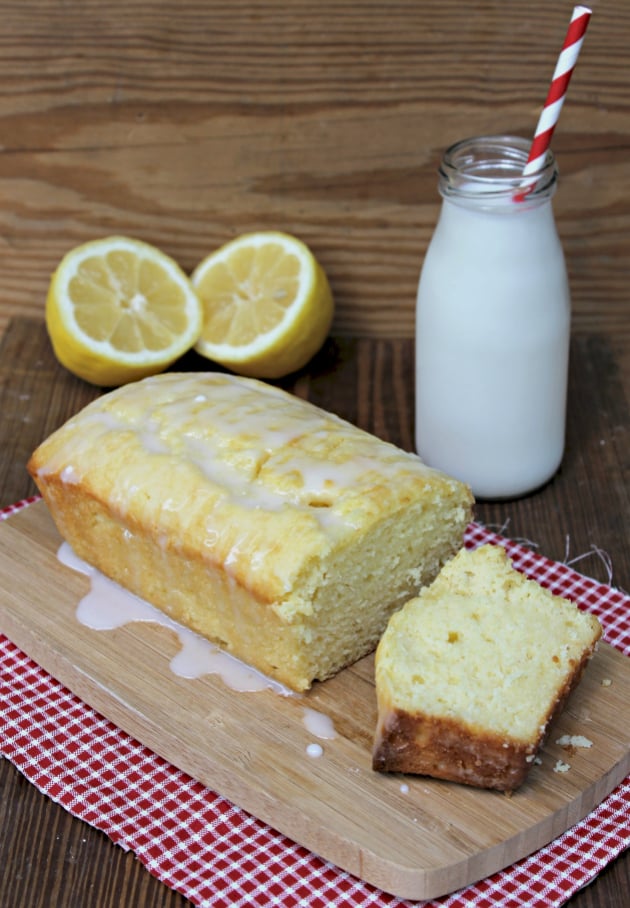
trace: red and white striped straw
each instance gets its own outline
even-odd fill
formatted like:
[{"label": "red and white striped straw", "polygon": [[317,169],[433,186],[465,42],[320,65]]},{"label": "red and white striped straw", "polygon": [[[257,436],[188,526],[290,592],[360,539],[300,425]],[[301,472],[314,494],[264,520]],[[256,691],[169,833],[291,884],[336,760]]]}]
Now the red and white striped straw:
[{"label": "red and white striped straw", "polygon": [[564,102],[571,77],[573,73],[591,15],[591,10],[584,6],[579,5],[574,8],[569,26],[541,115],[538,122],[526,165],[523,171],[523,176],[528,176],[537,172],[542,167]]}]

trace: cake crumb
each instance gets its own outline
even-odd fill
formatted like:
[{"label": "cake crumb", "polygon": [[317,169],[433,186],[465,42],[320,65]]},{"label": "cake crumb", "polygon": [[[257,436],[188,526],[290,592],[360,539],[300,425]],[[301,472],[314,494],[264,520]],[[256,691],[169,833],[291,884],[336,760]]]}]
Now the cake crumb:
[{"label": "cake crumb", "polygon": [[564,773],[568,772],[570,768],[570,764],[568,764],[560,760],[559,759],[554,767],[554,772],[560,773]]},{"label": "cake crumb", "polygon": [[603,678],[601,682],[601,686],[604,687],[610,687],[612,684],[612,680],[609,678]]},{"label": "cake crumb", "polygon": [[593,742],[584,736],[580,735],[563,735],[555,742],[559,745],[565,748],[592,748]]}]

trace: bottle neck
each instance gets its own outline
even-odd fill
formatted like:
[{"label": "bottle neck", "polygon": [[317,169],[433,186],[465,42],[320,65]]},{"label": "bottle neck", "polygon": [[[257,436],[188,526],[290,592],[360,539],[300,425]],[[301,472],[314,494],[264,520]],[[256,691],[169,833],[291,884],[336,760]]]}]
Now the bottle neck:
[{"label": "bottle neck", "polygon": [[541,169],[535,174],[524,179],[523,174],[529,151],[529,142],[521,138],[512,136],[483,136],[463,140],[450,147],[444,154],[439,171],[439,190],[442,197],[458,205],[479,209],[504,210],[524,210],[539,206],[552,198],[557,185],[558,171],[553,153],[548,151]]}]

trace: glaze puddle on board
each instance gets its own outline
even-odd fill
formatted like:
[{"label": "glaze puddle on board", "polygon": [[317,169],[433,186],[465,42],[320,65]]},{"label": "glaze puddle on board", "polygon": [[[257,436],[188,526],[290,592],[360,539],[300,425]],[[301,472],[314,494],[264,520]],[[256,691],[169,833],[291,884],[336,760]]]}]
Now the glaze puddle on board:
[{"label": "glaze puddle on board", "polygon": [[[76,556],[69,544],[63,542],[58,551],[58,560],[66,566],[89,577],[91,585],[90,590],[79,602],[76,612],[77,620],[85,626],[97,631],[112,630],[133,622],[153,623],[168,628],[177,635],[181,648],[170,662],[170,669],[176,676],[192,679],[208,674],[218,674],[229,689],[239,692],[252,692],[270,690],[283,696],[292,697],[301,696],[289,688],[222,650],[213,643],[179,624],[147,602],[131,593]],[[337,736],[330,717],[306,706],[303,711],[303,724],[314,737],[330,740]],[[309,745],[308,755],[321,755],[320,745]],[[313,748],[320,748],[316,754]]]}]

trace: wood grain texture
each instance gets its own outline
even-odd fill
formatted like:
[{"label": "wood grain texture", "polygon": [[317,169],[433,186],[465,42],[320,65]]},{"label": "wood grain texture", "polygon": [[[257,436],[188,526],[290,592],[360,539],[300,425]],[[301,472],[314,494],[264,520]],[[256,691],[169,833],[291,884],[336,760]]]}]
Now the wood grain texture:
[{"label": "wood grain texture", "polygon": [[[401,898],[426,899],[442,896],[482,879],[538,849],[584,817],[630,772],[630,660],[606,644],[601,644],[580,684],[555,724],[540,755],[542,762],[512,796],[408,777],[408,791],[401,792],[401,777],[372,772],[371,755],[376,716],[372,656],[298,697],[283,697],[271,692],[236,694],[214,674],[193,681],[174,676],[168,665],[179,649],[171,631],[143,623],[101,633],[85,628],[76,619],[76,607],[89,586],[86,578],[59,564],[56,556],[61,540],[42,501],[0,525],[0,629],[31,657],[96,710],[171,763],[294,840],[360,878]],[[302,721],[306,707],[332,719],[337,737],[325,743],[322,759],[310,761],[305,750],[313,738]],[[565,774],[554,773],[555,762],[567,760],[566,752],[554,742],[561,736],[585,735],[593,746],[570,756],[571,769]]]},{"label": "wood grain texture", "polygon": [[[543,553],[560,561],[586,555],[575,567],[603,582],[609,579],[608,565],[597,552],[605,551],[612,562],[614,585],[630,590],[630,554],[627,531],[629,504],[627,434],[630,426],[627,389],[622,377],[630,355],[630,345],[599,335],[573,338],[567,455],[561,471],[546,488],[519,501],[477,505],[477,518],[487,524],[505,528],[506,535],[531,541]],[[107,908],[127,904],[157,908],[181,908],[188,902],[153,879],[130,854],[125,854],[102,835],[69,815],[31,787],[7,761],[0,761],[2,804],[0,815],[0,904],[10,904],[13,908],[91,905]],[[0,507],[34,491],[25,472],[25,458],[42,438],[100,392],[74,378],[55,363],[41,321],[14,318],[0,346]],[[413,345],[411,340],[359,339],[333,337],[309,368],[283,384],[289,389],[405,447],[413,447]],[[588,887],[570,899],[570,908],[624,908],[630,880],[630,854],[616,860]],[[191,355],[182,365],[197,369],[201,362]]]},{"label": "wood grain texture", "polygon": [[[412,337],[417,277],[439,208],[436,171],[443,149],[464,136],[496,132],[532,135],[570,14],[567,5],[534,0],[528,4],[489,2],[340,0],[271,2],[196,0],[174,6],[169,0],[85,0],[80,5],[46,0],[0,3],[0,272],[2,276],[1,332],[12,314],[41,315],[50,275],[65,251],[80,242],[111,233],[128,233],[159,245],[189,270],[210,251],[239,232],[282,227],[310,243],[330,276],[337,304],[335,334]],[[626,60],[630,37],[630,8],[624,0],[593,0],[594,14],[554,142],[562,176],[555,207],[571,278],[575,329],[629,333],[626,263],[630,254],[630,71]]]}]

